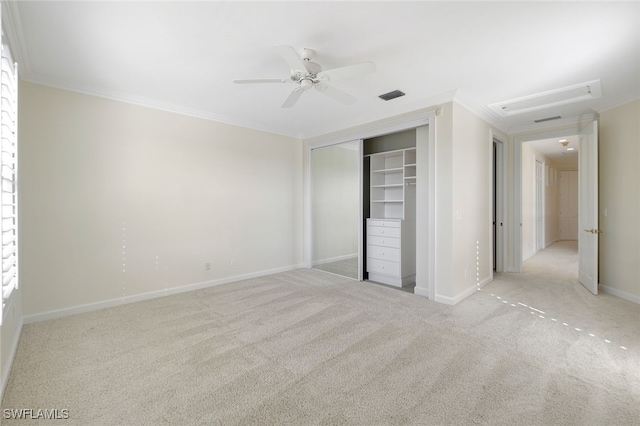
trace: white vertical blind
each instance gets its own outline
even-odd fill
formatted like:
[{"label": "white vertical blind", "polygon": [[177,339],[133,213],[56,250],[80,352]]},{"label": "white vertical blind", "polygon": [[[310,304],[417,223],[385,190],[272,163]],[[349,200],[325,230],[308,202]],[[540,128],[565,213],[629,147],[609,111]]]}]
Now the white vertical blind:
[{"label": "white vertical blind", "polygon": [[0,197],[1,209],[0,226],[2,265],[2,307],[4,308],[12,292],[18,287],[18,250],[17,227],[17,65],[13,62],[10,51],[5,42],[4,34],[2,34],[2,54],[1,61],[0,94],[1,107],[0,112],[0,137],[1,141],[0,160]]}]

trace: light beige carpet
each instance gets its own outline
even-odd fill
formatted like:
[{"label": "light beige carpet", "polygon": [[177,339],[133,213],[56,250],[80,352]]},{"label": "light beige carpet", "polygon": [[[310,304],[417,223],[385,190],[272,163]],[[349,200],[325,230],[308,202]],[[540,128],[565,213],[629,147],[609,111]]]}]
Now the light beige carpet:
[{"label": "light beige carpet", "polygon": [[[1,408],[68,408],[70,420],[37,421],[33,424],[106,425],[246,425],[410,424],[501,425],[634,425],[640,422],[640,306],[611,296],[592,296],[566,272],[552,273],[556,267],[540,267],[533,259],[525,265],[525,274],[500,274],[495,281],[454,307],[441,305],[406,292],[342,278],[319,271],[300,270],[25,326]],[[555,248],[570,260],[572,250],[560,246]],[[2,419],[6,425],[23,423]],[[549,255],[557,261],[560,254]]]},{"label": "light beige carpet", "polygon": [[350,278],[358,279],[358,257],[352,257],[352,258],[340,260],[338,261],[325,263],[314,266],[314,268],[320,270],[328,272]]}]

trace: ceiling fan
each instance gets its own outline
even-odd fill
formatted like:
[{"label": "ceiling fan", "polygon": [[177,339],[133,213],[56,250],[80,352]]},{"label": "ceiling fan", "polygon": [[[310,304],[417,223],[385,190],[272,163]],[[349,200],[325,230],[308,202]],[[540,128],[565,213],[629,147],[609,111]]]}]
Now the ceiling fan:
[{"label": "ceiling fan", "polygon": [[290,75],[286,78],[263,78],[232,80],[238,84],[269,83],[296,83],[297,85],[282,104],[282,108],[291,108],[305,92],[314,88],[320,93],[347,105],[353,104],[357,99],[345,92],[329,85],[328,82],[336,80],[356,77],[375,72],[377,67],[371,62],[365,62],[324,71],[319,64],[311,61],[315,53],[313,49],[304,48],[298,53],[290,46],[284,45],[275,48],[290,67]]}]

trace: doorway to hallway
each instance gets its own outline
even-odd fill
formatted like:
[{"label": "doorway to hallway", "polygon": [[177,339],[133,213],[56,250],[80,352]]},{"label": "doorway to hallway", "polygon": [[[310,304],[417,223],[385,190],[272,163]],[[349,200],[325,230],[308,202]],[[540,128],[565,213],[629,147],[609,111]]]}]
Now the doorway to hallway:
[{"label": "doorway to hallway", "polygon": [[[536,232],[535,219],[535,196],[527,196],[527,185],[532,175],[535,183],[535,172],[528,173],[527,168],[531,163],[525,154],[529,143],[544,138],[565,155],[571,155],[578,150],[577,161],[579,169],[578,190],[578,281],[594,294],[598,294],[598,237],[601,232],[598,228],[598,123],[596,119],[578,123],[577,129],[567,129],[515,137],[515,174],[514,221],[517,226],[514,230],[515,270],[522,273],[522,262],[535,253]],[[545,187],[554,182],[558,170],[545,167]],[[557,237],[547,235],[554,229],[545,225],[545,247],[550,242],[556,241]],[[571,146],[570,137],[577,137],[576,146]],[[534,149],[533,156],[536,160],[538,156]],[[545,201],[555,199],[545,196]],[[533,203],[532,207],[527,205],[526,202]],[[545,215],[548,215],[549,209],[545,209]],[[557,214],[549,217],[557,218]]]},{"label": "doorway to hallway", "polygon": [[[520,190],[521,231],[520,252],[523,271],[526,263],[536,257],[536,263],[544,262],[549,256],[536,256],[558,244],[578,247],[578,184],[577,180],[579,163],[578,153],[579,139],[578,134],[559,137],[551,137],[521,142],[519,163],[521,171]],[[572,276],[577,276],[578,264],[566,265],[572,269]],[[543,266],[538,270],[545,270]]]}]

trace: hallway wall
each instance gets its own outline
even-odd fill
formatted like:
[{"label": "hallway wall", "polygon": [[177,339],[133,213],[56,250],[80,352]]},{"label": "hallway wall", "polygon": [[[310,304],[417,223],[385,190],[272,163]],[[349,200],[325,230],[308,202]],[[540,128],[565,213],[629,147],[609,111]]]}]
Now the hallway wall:
[{"label": "hallway wall", "polygon": [[522,259],[525,260],[536,254],[536,208],[535,161],[542,162],[546,170],[543,177],[544,192],[545,196],[544,203],[544,246],[546,247],[558,240],[558,217],[557,186],[554,181],[547,179],[548,169],[553,169],[557,167],[549,158],[540,152],[530,143],[524,143],[522,147],[522,236]]}]

